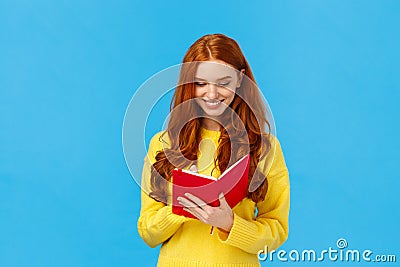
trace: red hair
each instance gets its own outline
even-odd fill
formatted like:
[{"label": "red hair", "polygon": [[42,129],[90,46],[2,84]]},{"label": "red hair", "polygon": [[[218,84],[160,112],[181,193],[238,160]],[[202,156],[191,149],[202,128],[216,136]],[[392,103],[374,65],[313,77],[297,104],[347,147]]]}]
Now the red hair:
[{"label": "red hair", "polygon": [[[183,64],[180,76],[180,82],[175,91],[171,104],[171,112],[167,130],[162,136],[167,133],[171,143],[169,148],[159,151],[155,157],[156,161],[153,165],[151,177],[151,191],[150,196],[166,203],[168,196],[168,183],[171,179],[172,169],[189,167],[190,163],[197,160],[199,144],[201,140],[200,136],[202,111],[200,107],[193,102],[187,102],[194,104],[180,105],[184,102],[192,100],[195,96],[195,87],[193,79],[196,68],[196,62],[200,61],[219,60],[226,62],[232,67],[239,71],[244,70],[245,76],[239,88],[237,88],[235,97],[230,105],[230,109],[225,110],[223,116],[228,123],[221,127],[221,133],[214,163],[221,173],[237,160],[245,154],[250,153],[251,158],[249,176],[249,184],[254,183],[259,185],[256,190],[248,191],[247,197],[251,199],[256,203],[264,199],[268,188],[268,182],[265,175],[260,172],[257,168],[258,163],[262,157],[266,156],[271,147],[270,138],[270,124],[266,117],[266,108],[262,100],[260,91],[256,85],[251,69],[236,41],[222,34],[210,34],[202,37],[191,45],[184,57],[183,63],[195,62],[187,67]],[[237,114],[236,118],[240,119],[240,122],[234,120],[228,110]],[[238,123],[243,124],[245,129],[239,130]],[[266,132],[265,126],[269,127]]]}]

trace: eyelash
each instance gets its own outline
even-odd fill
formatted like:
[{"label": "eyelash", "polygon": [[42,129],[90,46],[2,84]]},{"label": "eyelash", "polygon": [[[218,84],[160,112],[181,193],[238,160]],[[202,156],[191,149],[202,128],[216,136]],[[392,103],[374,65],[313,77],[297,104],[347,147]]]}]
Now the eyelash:
[{"label": "eyelash", "polygon": [[200,82],[195,82],[196,87],[197,86],[200,86],[201,87],[206,85],[206,83]]},{"label": "eyelash", "polygon": [[[195,85],[198,86],[202,87],[206,85],[208,83],[202,82],[195,82]],[[229,82],[225,82],[223,83],[219,83],[218,86],[224,87],[222,86],[227,86],[231,83]]]}]

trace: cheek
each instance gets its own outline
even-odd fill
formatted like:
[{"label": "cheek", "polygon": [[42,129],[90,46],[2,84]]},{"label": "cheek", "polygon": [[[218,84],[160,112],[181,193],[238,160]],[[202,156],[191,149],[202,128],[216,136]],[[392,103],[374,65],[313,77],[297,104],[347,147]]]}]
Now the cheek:
[{"label": "cheek", "polygon": [[229,101],[232,101],[235,95],[235,91],[231,90],[226,90],[224,93],[224,98]]},{"label": "cheek", "polygon": [[195,88],[194,95],[195,97],[199,97],[203,95],[204,94],[203,89],[199,88]]}]

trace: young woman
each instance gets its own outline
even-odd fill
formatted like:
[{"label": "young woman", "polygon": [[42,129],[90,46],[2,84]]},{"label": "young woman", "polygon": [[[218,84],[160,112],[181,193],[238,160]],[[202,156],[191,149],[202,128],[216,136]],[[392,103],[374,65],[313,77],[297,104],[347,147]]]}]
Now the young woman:
[{"label": "young woman", "polygon": [[[250,68],[239,46],[233,39],[221,34],[213,34],[201,37],[189,49],[184,58],[179,82],[172,101],[168,129],[155,135],[151,140],[143,169],[142,184],[142,203],[138,226],[139,234],[149,246],[155,247],[161,244],[158,266],[259,266],[258,254],[261,249],[265,252],[277,249],[288,238],[288,221],[290,201],[290,188],[288,170],[286,166],[279,141],[270,132],[270,124],[266,116],[266,109]],[[216,177],[245,154],[250,154],[249,185],[247,197],[233,208],[228,205],[223,195],[219,195],[220,207],[207,206],[198,196],[187,195],[178,199],[180,204],[198,219],[189,218],[172,213],[171,202],[171,177],[173,168],[185,168]]]}]

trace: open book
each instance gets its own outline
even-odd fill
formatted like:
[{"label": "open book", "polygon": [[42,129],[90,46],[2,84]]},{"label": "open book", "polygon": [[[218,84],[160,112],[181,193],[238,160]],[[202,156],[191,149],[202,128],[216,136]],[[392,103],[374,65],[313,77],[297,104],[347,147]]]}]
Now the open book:
[{"label": "open book", "polygon": [[172,212],[175,214],[182,215],[191,218],[196,218],[191,214],[183,210],[183,206],[178,203],[177,198],[180,196],[185,197],[184,194],[189,193],[200,198],[209,205],[214,206],[219,206],[219,195],[222,191],[228,204],[232,208],[240,202],[247,195],[248,181],[248,176],[250,161],[250,155],[248,154],[240,159],[221,174],[219,178],[211,176],[200,174],[186,170],[178,169],[174,169],[172,173]]}]

